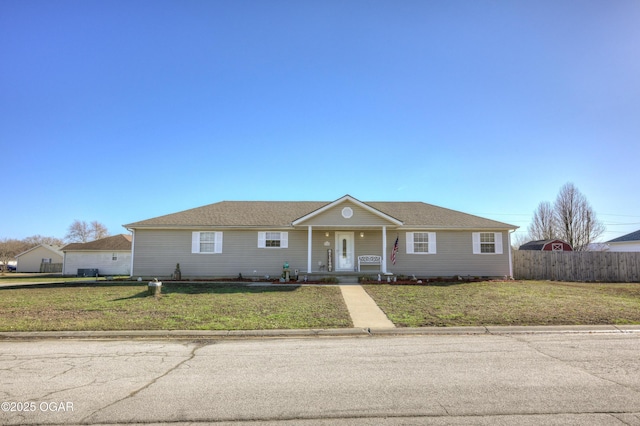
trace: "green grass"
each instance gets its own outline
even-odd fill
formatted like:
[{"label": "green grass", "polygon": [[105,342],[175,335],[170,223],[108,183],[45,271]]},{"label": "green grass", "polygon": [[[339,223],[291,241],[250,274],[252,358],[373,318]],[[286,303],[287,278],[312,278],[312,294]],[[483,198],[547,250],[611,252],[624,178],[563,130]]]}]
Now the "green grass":
[{"label": "green grass", "polygon": [[543,281],[504,282],[447,283],[422,286],[404,285],[365,285],[366,290],[395,325],[405,327],[440,326],[521,325],[557,325],[640,324],[640,284],[619,284],[567,283]]},{"label": "green grass", "polygon": [[76,284],[37,286],[26,286],[19,288],[0,288],[0,331],[98,330],[156,330],[160,329],[221,330],[324,328],[352,327],[350,318],[338,287],[254,287],[206,283],[178,284],[165,283],[162,287],[162,297],[156,298],[147,296],[147,285],[136,283],[99,282],[94,284]]},{"label": "green grass", "polygon": [[[351,327],[352,323],[338,287],[307,287],[287,286],[259,287],[214,283],[163,283],[161,298],[148,297],[146,283],[110,281],[102,281],[94,283],[63,283],[14,287],[0,287],[0,331],[95,330],[231,330],[333,328]],[[395,324],[402,327],[443,326],[519,325],[640,324],[640,284],[606,284],[535,281],[509,282],[440,283],[425,285],[364,285],[367,291]]]}]

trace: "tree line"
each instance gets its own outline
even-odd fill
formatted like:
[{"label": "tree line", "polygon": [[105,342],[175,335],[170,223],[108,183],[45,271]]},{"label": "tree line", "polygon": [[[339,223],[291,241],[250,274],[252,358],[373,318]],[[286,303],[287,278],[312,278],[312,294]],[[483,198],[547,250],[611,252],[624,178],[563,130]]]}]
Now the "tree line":
[{"label": "tree line", "polygon": [[26,251],[43,244],[49,245],[60,246],[70,243],[84,243],[107,237],[111,235],[105,225],[97,221],[87,222],[85,221],[76,220],[69,226],[68,231],[63,239],[49,236],[36,235],[25,238],[21,240],[5,238],[0,239],[0,271],[4,273],[9,262],[15,260],[15,256]]},{"label": "tree line", "polygon": [[560,190],[553,204],[547,201],[541,202],[534,212],[531,224],[529,225],[526,240],[545,240],[558,239],[563,240],[570,244],[575,251],[588,251],[591,244],[605,232],[605,226],[597,217],[595,212],[586,198],[573,183],[567,183]]}]

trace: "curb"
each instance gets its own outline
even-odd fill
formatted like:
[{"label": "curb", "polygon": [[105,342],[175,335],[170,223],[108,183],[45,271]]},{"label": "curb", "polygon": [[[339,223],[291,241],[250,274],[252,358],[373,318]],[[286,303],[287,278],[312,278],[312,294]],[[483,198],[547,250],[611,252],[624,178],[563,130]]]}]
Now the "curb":
[{"label": "curb", "polygon": [[99,339],[103,340],[110,339],[116,340],[129,339],[167,340],[184,339],[209,340],[234,339],[297,338],[324,337],[369,337],[425,335],[500,335],[523,334],[593,334],[598,333],[619,334],[640,333],[640,325],[597,325],[595,326],[495,326],[463,327],[441,327],[365,329],[361,328],[326,329],[260,330],[141,330],[117,331],[53,331],[31,332],[0,332],[0,341],[17,340],[75,339],[82,340]]}]

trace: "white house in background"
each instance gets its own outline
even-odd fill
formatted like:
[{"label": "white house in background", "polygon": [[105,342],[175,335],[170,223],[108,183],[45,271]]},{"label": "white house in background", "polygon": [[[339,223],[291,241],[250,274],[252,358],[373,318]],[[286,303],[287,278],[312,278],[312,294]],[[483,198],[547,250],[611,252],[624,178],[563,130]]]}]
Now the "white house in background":
[{"label": "white house in background", "polygon": [[130,235],[121,234],[114,236],[104,238],[86,243],[74,243],[66,245],[61,249],[64,254],[63,263],[63,275],[77,275],[79,270],[93,269],[97,270],[98,274],[103,276],[108,275],[129,275],[131,264],[131,250],[132,248]]},{"label": "white house in background", "polygon": [[633,232],[611,240],[605,243],[608,245],[608,251],[617,252],[640,252],[640,230]]},{"label": "white house in background", "polygon": [[32,273],[36,273],[41,272],[41,265],[46,263],[49,264],[59,264],[63,263],[63,253],[60,246],[53,245],[41,244],[17,255],[16,258],[17,262],[16,269],[17,272]]}]

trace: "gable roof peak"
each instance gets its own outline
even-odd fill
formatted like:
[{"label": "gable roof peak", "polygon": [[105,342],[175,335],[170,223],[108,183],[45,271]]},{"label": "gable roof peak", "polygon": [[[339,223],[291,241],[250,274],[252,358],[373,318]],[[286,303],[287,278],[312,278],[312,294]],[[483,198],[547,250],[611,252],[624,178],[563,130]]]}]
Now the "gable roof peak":
[{"label": "gable roof peak", "polygon": [[348,201],[366,210],[375,215],[387,220],[393,224],[399,226],[403,225],[403,222],[378,209],[347,194],[346,195],[313,211],[298,218],[291,223],[294,226],[299,225],[303,222],[320,214],[336,206]]}]

